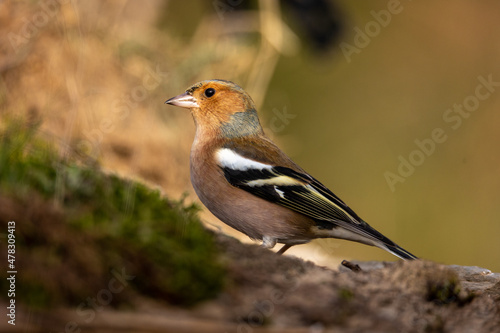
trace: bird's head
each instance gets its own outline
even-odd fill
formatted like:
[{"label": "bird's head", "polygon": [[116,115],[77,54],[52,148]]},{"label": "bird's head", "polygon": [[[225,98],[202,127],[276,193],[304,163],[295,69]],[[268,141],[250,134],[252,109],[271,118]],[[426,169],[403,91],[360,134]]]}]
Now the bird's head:
[{"label": "bird's head", "polygon": [[211,130],[214,134],[230,138],[254,135],[262,133],[262,129],[257,114],[254,103],[250,96],[239,86],[229,81],[219,80],[207,80],[198,83],[187,89],[185,93],[169,99],[164,103],[190,109],[197,127],[197,131],[202,131]]}]

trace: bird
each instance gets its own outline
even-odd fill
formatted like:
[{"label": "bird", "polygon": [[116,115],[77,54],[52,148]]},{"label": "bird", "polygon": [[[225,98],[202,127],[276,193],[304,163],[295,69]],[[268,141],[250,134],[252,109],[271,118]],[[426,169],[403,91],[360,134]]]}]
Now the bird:
[{"label": "bird", "polygon": [[262,241],[262,247],[272,249],[277,244],[283,244],[277,253],[282,254],[294,245],[304,244],[318,238],[334,238],[352,241],[378,247],[402,259],[408,260],[419,259],[383,235],[358,216],[347,204],[320,182],[295,163],[275,144],[265,134],[260,122],[255,104],[249,94],[237,84],[226,80],[213,79],[199,82],[190,87],[183,93],[167,100],[165,104],[190,109],[196,128],[195,135],[190,154],[190,175],[193,188],[203,205],[223,222],[254,240]]}]

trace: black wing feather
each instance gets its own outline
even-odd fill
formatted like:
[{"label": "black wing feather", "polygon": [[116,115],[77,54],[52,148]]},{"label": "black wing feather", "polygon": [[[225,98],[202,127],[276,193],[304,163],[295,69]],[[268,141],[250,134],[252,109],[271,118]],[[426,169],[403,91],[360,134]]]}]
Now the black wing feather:
[{"label": "black wing feather", "polygon": [[[337,221],[344,221],[357,224],[363,223],[360,217],[339,198],[318,181],[309,175],[295,171],[289,168],[283,167],[275,167],[260,169],[236,170],[229,168],[222,168],[224,172],[225,177],[229,183],[248,192],[296,211],[317,220],[334,222]],[[271,180],[267,185],[265,181],[280,176],[288,177],[296,182],[296,184],[286,185],[273,185]],[[260,185],[249,185],[251,181],[262,180],[264,184]]]}]

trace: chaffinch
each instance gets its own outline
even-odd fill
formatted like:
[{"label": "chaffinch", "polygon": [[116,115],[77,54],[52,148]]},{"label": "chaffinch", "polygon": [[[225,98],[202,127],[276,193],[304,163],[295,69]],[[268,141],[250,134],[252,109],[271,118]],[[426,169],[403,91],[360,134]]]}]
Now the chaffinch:
[{"label": "chaffinch", "polygon": [[267,248],[273,248],[277,242],[285,245],[277,252],[281,254],[294,245],[306,243],[315,238],[336,238],[354,241],[381,248],[403,259],[418,259],[413,255],[400,247],[366,223],[336,195],[296,164],[269,139],[265,135],[261,126],[253,100],[242,88],[232,82],[221,80],[207,80],[195,84],[180,95],[169,99],[164,103],[190,109],[196,125],[196,133],[190,155],[191,182],[202,203],[217,217],[222,221],[253,239],[262,240],[262,245]]}]

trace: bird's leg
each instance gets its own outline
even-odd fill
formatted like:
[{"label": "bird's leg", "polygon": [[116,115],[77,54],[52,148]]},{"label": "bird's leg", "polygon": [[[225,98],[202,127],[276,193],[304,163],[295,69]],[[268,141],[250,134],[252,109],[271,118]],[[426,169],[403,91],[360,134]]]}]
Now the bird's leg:
[{"label": "bird's leg", "polygon": [[292,245],[288,244],[286,244],[276,253],[280,255],[282,254],[289,249]]},{"label": "bird's leg", "polygon": [[264,248],[268,249],[272,249],[276,244],[277,243],[276,239],[269,236],[263,236],[263,241],[261,246]]},{"label": "bird's leg", "polygon": [[[268,249],[272,249],[276,244],[277,243],[276,239],[269,236],[263,236],[263,241],[261,246],[264,248]],[[286,244],[276,253],[279,255],[283,254],[283,253],[289,249],[292,245],[288,244]]]}]

